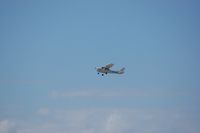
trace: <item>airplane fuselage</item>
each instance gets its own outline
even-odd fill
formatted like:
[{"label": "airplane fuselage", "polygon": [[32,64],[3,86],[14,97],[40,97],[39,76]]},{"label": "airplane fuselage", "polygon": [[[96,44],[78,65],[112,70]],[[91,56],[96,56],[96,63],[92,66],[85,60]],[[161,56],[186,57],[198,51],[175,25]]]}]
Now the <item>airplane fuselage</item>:
[{"label": "airplane fuselage", "polygon": [[114,71],[110,69],[114,64],[110,63],[111,64],[108,64],[102,67],[97,67],[95,68],[99,75],[101,73],[103,77],[104,75],[105,74],[109,74],[107,73],[114,74],[123,74],[125,69],[126,68],[123,68],[117,71]]},{"label": "airplane fuselage", "polygon": [[104,73],[105,74],[111,73],[112,75],[112,73],[115,74],[122,74],[125,72],[123,70],[115,71],[108,69],[110,68],[102,67],[97,67],[96,69],[99,75],[99,73],[102,73],[102,77]]},{"label": "airplane fuselage", "polygon": [[106,74],[110,72],[111,71],[107,68],[103,67],[98,67],[96,68],[97,72]]}]

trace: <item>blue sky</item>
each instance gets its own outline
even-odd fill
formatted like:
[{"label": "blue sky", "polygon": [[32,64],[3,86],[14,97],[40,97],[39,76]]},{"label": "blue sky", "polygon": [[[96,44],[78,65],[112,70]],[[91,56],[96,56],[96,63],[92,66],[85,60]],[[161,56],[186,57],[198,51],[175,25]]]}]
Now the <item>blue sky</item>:
[{"label": "blue sky", "polygon": [[[0,4],[0,61],[0,133],[40,133],[44,132],[73,133],[131,133],[135,132],[142,133],[169,133],[184,133],[189,132],[196,133],[200,130],[199,126],[200,120],[199,96],[200,90],[200,64],[199,60],[200,52],[200,29],[199,0],[152,0],[154,1],[143,0],[123,1],[119,0],[97,1],[87,0],[83,1],[79,0],[70,1],[59,0],[55,1],[40,0],[28,1],[24,0],[12,1],[1,0]],[[124,66],[126,70],[125,75],[108,75],[103,77],[97,74],[94,67],[114,63],[113,69],[119,69]]]}]

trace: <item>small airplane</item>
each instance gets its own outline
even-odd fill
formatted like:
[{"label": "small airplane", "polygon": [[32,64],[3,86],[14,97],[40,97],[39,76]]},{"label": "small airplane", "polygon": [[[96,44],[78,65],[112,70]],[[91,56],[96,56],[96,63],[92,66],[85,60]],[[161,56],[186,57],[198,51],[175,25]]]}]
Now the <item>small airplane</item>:
[{"label": "small airplane", "polygon": [[101,67],[97,67],[95,68],[99,75],[101,72],[103,77],[104,75],[105,74],[109,74],[107,73],[114,74],[123,74],[125,69],[124,67],[121,69],[117,71],[110,70],[111,66],[112,68],[114,64],[110,63],[112,64],[109,64],[105,66]]}]

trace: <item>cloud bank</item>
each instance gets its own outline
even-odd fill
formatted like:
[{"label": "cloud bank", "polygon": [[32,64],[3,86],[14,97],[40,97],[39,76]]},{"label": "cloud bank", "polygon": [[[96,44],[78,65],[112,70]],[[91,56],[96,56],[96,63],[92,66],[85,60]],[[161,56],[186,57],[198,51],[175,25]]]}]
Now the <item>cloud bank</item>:
[{"label": "cloud bank", "polygon": [[125,91],[122,89],[117,89],[97,90],[87,89],[85,90],[75,90],[61,91],[53,90],[49,93],[49,97],[54,98],[74,98],[78,97],[87,98],[85,97],[90,98],[94,97],[96,98],[109,97],[113,98],[114,97],[134,97],[132,96],[141,97],[147,96],[160,95],[167,95],[162,92],[158,92],[157,90],[156,94],[154,91],[150,91],[152,92],[145,90],[147,91],[136,90],[126,89],[126,91]]},{"label": "cloud bank", "polygon": [[[92,109],[66,110],[58,109],[52,110],[44,108],[45,116],[37,113],[41,111],[43,115],[43,107],[36,112],[36,115],[34,119],[23,121],[23,120],[12,122],[5,120],[0,122],[0,132],[3,133],[45,133],[43,132],[52,133],[112,133],[162,133],[189,133],[187,132],[198,133],[200,130],[198,124],[200,121],[199,117],[196,118],[192,116],[185,113],[182,113],[178,111],[154,110],[122,109]],[[47,110],[52,113],[46,113],[46,109]],[[11,124],[13,123],[18,123],[15,125]]]}]

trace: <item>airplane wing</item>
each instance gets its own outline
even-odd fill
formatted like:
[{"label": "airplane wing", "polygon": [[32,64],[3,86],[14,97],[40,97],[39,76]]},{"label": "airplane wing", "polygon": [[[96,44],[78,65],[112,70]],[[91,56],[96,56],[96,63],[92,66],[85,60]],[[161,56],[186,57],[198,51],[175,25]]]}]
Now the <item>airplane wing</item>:
[{"label": "airplane wing", "polygon": [[104,67],[110,69],[114,64],[113,65],[112,63],[107,65]]}]

